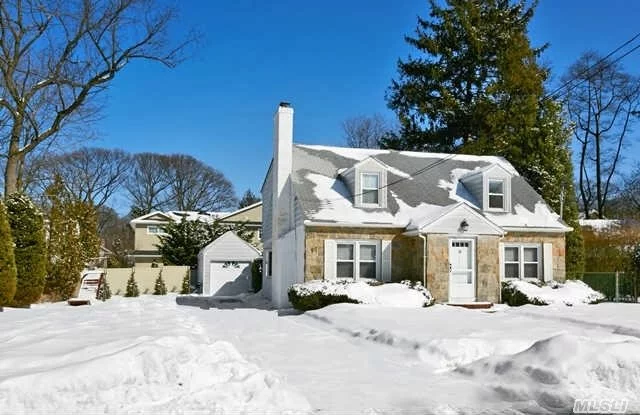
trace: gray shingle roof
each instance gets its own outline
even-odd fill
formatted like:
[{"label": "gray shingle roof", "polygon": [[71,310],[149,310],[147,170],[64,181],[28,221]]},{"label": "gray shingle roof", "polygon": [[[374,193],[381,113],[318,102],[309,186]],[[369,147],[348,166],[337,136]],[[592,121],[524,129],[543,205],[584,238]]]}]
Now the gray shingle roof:
[{"label": "gray shingle roof", "polygon": [[[502,158],[490,156],[478,156],[357,149],[337,147],[293,145],[293,167],[292,178],[294,191],[306,219],[316,220],[335,215],[334,221],[364,222],[367,213],[371,213],[370,223],[382,223],[397,222],[401,202],[406,207],[416,208],[421,205],[446,206],[459,203],[462,199],[479,209],[478,203],[464,186],[456,179],[472,170],[485,168],[494,164],[499,164],[514,175],[512,179],[512,200],[513,212],[500,215],[500,226],[509,225],[508,217],[516,216],[516,205],[538,215],[536,206],[541,204],[546,205],[539,194],[517,173],[511,164]],[[384,209],[358,209],[357,213],[351,205],[351,210],[337,208],[338,205],[346,207],[345,200],[352,204],[353,197],[338,173],[369,157],[373,157],[392,168],[387,172],[387,193],[388,207]],[[563,227],[562,221],[546,219],[546,225],[552,227]],[[454,198],[451,197],[447,184],[451,186],[452,182],[457,186]],[[326,210],[333,208],[333,213],[327,214]],[[519,225],[521,221],[514,220],[514,226]],[[413,174],[423,170],[421,174]]]}]

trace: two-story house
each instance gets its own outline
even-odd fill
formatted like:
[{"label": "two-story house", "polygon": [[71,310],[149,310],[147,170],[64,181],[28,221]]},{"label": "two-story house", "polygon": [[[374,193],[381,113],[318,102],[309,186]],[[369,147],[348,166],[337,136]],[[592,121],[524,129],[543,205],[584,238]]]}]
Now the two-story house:
[{"label": "two-story house", "polygon": [[565,233],[571,230],[506,159],[498,157],[348,148],[293,144],[293,109],[286,103],[281,103],[275,115],[273,158],[262,187],[263,209],[264,291],[278,307],[287,305],[287,290],[292,284],[315,279],[376,280],[387,282],[409,279],[423,282],[438,302],[461,303],[481,301],[500,302],[501,281],[512,279],[565,280]]},{"label": "two-story house", "polygon": [[157,246],[160,242],[160,236],[164,231],[164,227],[167,223],[178,222],[184,219],[191,221],[195,220],[210,223],[217,220],[227,224],[245,224],[246,228],[252,231],[253,236],[250,243],[261,249],[262,201],[232,212],[209,212],[175,211],[162,212],[157,211],[132,219],[130,225],[134,232],[134,251],[131,258],[136,266],[150,266],[154,263],[158,264],[162,262]]}]

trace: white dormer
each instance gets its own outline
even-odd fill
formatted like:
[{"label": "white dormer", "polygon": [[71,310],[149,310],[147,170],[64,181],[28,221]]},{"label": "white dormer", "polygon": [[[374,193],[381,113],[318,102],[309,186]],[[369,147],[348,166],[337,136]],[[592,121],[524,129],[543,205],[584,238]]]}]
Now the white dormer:
[{"label": "white dormer", "polygon": [[499,164],[494,164],[471,172],[459,179],[465,186],[481,204],[480,208],[484,211],[495,212],[510,212],[512,207],[511,188],[511,180],[512,174]]},{"label": "white dormer", "polygon": [[372,157],[369,157],[357,163],[350,168],[340,173],[349,188],[353,197],[353,202],[355,207],[364,208],[387,208],[387,194],[386,190],[387,182],[387,174],[388,166]]}]

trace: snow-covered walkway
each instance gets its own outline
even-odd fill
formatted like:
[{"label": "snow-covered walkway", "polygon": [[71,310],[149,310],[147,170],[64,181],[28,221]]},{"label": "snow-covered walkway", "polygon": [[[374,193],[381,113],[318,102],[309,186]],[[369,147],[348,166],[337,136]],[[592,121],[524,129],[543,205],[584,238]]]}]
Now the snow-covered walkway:
[{"label": "snow-covered walkway", "polygon": [[106,413],[219,413],[308,412],[331,413],[468,413],[513,411],[543,413],[570,411],[575,398],[629,399],[629,411],[640,411],[640,340],[635,335],[640,329],[640,305],[602,304],[593,306],[497,307],[491,312],[443,306],[409,309],[343,304],[300,315],[278,316],[278,312],[257,308],[224,309],[177,306],[174,297],[147,297],[136,299],[116,299],[89,307],[72,308],[59,304],[39,306],[31,310],[8,310],[0,315],[0,414],[47,412]]}]

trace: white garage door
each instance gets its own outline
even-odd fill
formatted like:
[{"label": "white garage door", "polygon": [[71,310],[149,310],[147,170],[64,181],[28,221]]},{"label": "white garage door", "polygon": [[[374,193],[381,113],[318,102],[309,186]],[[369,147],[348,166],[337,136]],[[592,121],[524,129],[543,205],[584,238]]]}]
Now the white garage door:
[{"label": "white garage door", "polygon": [[251,285],[251,268],[249,262],[242,262],[229,261],[225,262],[210,262],[210,280],[211,288],[210,293],[213,295],[225,295],[223,296],[236,295],[250,291]]}]

